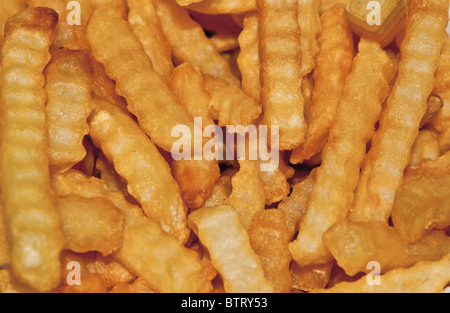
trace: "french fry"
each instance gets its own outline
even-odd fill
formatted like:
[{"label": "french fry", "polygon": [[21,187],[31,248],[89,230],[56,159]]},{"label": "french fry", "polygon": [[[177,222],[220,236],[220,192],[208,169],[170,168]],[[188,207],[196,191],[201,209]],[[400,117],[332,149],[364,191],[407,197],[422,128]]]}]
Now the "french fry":
[{"label": "french fry", "polygon": [[332,288],[328,289],[317,289],[312,292],[343,293],[437,293],[442,292],[450,279],[450,271],[447,270],[450,266],[450,254],[448,254],[437,261],[425,261],[419,262],[411,268],[405,269],[395,269],[380,277],[382,282],[379,286],[374,284],[371,285],[367,283],[367,276],[355,282],[345,282],[338,284]]},{"label": "french fry", "polygon": [[352,33],[347,21],[343,15],[344,9],[341,5],[335,5],[321,16],[323,30],[318,39],[320,47],[320,51],[317,57],[317,64],[313,76],[315,84],[312,96],[312,102],[306,116],[307,124],[306,141],[299,147],[294,150],[291,156],[291,162],[295,164],[308,160],[317,154],[322,151],[327,141],[330,129],[336,117],[337,108],[341,100],[346,79],[351,70],[353,57],[353,44]]},{"label": "french fry", "polygon": [[2,9],[0,13],[0,44],[3,40],[4,36],[4,31],[6,22],[9,17],[21,11],[25,10],[25,4],[23,0],[1,0],[0,2],[0,6]]},{"label": "french fry", "polygon": [[[328,142],[322,154],[322,165],[318,168],[314,187],[308,199],[307,210],[300,222],[298,239],[290,244],[290,251],[295,261],[302,266],[332,262],[332,258],[322,241],[322,236],[330,226],[345,218],[352,203],[354,190],[357,185],[360,171],[366,152],[366,146],[372,136],[377,121],[381,112],[383,103],[389,92],[389,84],[394,77],[394,68],[391,60],[381,48],[378,43],[362,38],[359,47],[359,52],[354,61],[352,71],[348,77],[345,86],[341,103],[338,110],[335,122],[331,129]],[[371,73],[371,80],[365,79],[367,73]]]},{"label": "french fry", "polygon": [[228,199],[232,191],[232,177],[236,174],[237,170],[233,169],[229,169],[224,172],[216,183],[212,191],[210,197],[206,201],[204,207],[212,207],[224,205],[226,200]]},{"label": "french fry", "polygon": [[4,210],[0,203],[0,267],[10,262],[9,249],[9,247],[7,239],[7,233],[6,226],[4,222]]},{"label": "french fry", "polygon": [[332,8],[335,4],[339,4],[345,7],[347,6],[350,0],[321,0],[320,3],[320,14],[322,14]]},{"label": "french fry", "polygon": [[131,273],[119,262],[112,256],[104,257],[97,253],[96,259],[86,265],[86,266],[90,272],[100,275],[102,283],[105,287],[110,288],[120,284],[126,284],[131,282],[136,279],[135,275]]},{"label": "french fry", "polygon": [[255,100],[260,101],[261,97],[260,65],[261,66],[259,55],[259,35],[258,31],[259,19],[257,12],[250,12],[245,15],[243,29],[238,38],[240,48],[240,52],[237,61],[242,77],[242,90],[248,95],[254,98]]},{"label": "french fry", "polygon": [[334,225],[324,234],[323,238],[328,249],[336,259],[339,266],[343,268],[348,275],[353,276],[360,272],[369,272],[372,270],[367,268],[367,264],[372,261],[378,262],[383,273],[395,268],[411,266],[421,260],[436,260],[450,252],[450,238],[446,236],[444,232],[440,231],[434,231],[421,238],[417,241],[410,243],[403,240],[394,228],[380,222],[358,222],[352,223],[344,221]]},{"label": "french fry", "polygon": [[152,0],[126,0],[129,8],[128,20],[132,28],[134,33],[143,45],[146,53],[151,58],[155,71],[158,73],[167,81],[169,79],[174,68],[172,61],[171,48],[165,37],[161,24]]},{"label": "french fry", "polygon": [[256,212],[251,222],[248,232],[251,246],[253,250],[261,259],[263,269],[267,279],[271,282],[275,292],[284,293],[289,292],[291,287],[292,281],[289,268],[291,261],[291,256],[289,252],[288,245],[290,240],[289,231],[287,228],[285,216],[283,212],[275,209],[263,210]]},{"label": "french fry", "polygon": [[431,130],[425,129],[420,131],[418,136],[415,142],[412,147],[410,160],[409,163],[410,166],[416,166],[420,164],[424,160],[428,159],[433,160],[437,159],[440,155],[439,142],[437,134]]},{"label": "french fry", "polygon": [[309,292],[310,291],[317,288],[325,288],[329,282],[333,268],[335,264],[334,262],[329,263],[325,264],[316,265],[312,265],[304,267],[300,267],[296,262],[292,262],[291,267],[292,285],[292,289],[295,291]]},{"label": "french fry", "polygon": [[413,177],[418,177],[423,175],[441,173],[447,173],[450,169],[450,152],[447,152],[435,160],[428,159],[421,162],[420,166],[411,166],[407,167],[404,173],[404,177],[405,179]]},{"label": "french fry", "polygon": [[410,178],[404,180],[397,192],[392,212],[392,220],[401,237],[409,242],[418,240],[426,231],[434,228],[443,229],[450,225],[450,191],[448,187],[450,184],[450,169],[440,172],[425,174]]},{"label": "french fry", "polygon": [[[2,148],[0,154],[2,173],[0,181],[2,193],[2,204],[5,211],[5,220],[8,231],[12,272],[20,281],[39,291],[47,291],[59,284],[60,274],[59,254],[62,248],[64,239],[58,215],[50,187],[48,136],[46,125],[44,78],[42,73],[50,58],[49,48],[54,38],[54,32],[58,19],[57,13],[46,7],[27,10],[9,18],[5,28],[5,37],[2,49],[2,74],[1,78],[2,94],[1,100],[2,128]],[[31,39],[34,44],[31,48],[29,43]]]},{"label": "french fry", "polygon": [[144,216],[140,208],[128,203],[121,193],[112,191],[107,188],[104,182],[94,177],[89,178],[76,171],[70,171],[66,173],[55,175],[52,180],[52,186],[58,196],[75,193],[87,198],[104,197],[110,200],[117,207],[125,213],[125,224],[121,248],[113,255],[134,274],[144,279],[152,290],[159,292],[208,292],[212,290],[211,281],[216,274],[214,270],[208,262],[201,262],[196,253],[185,248],[178,240],[164,232],[156,223]]},{"label": "french fry", "polygon": [[34,291],[33,290],[26,286],[17,282],[14,278],[9,269],[0,269],[0,293],[5,293],[3,294],[12,293],[31,293]]},{"label": "french fry", "polygon": [[130,283],[122,283],[117,285],[113,287],[110,293],[118,293],[122,294],[126,293],[130,293],[134,294],[139,293],[154,293],[154,290],[151,289],[145,281],[145,280],[139,277],[137,279]]},{"label": "french fry", "polygon": [[302,74],[304,76],[312,72],[316,64],[316,59],[320,49],[318,41],[318,37],[322,30],[322,25],[319,12],[321,2],[316,0],[298,0],[298,17],[301,33],[302,61]]},{"label": "french fry", "polygon": [[88,137],[84,137],[86,138],[83,138],[83,145],[86,151],[86,155],[84,159],[73,167],[73,168],[82,172],[89,176],[93,176],[94,174],[96,158],[96,152],[94,147],[91,141]]},{"label": "french fry", "polygon": [[86,151],[83,145],[83,137],[88,134],[89,128],[87,124],[87,119],[92,111],[91,96],[91,67],[89,57],[83,52],[75,52],[63,49],[61,50],[54,50],[52,53],[52,60],[44,72],[46,78],[47,110],[49,134],[50,167],[53,172],[66,171],[79,162],[86,156]]},{"label": "french fry", "polygon": [[427,101],[427,110],[421,121],[420,126],[421,128],[429,122],[437,115],[439,114],[444,105],[443,99],[438,95],[436,94],[431,94]]},{"label": "french fry", "polygon": [[189,225],[199,237],[201,243],[208,249],[212,263],[222,277],[225,291],[230,293],[243,292],[273,292],[273,288],[271,284],[264,275],[264,272],[259,258],[253,251],[250,244],[248,235],[244,227],[240,224],[238,213],[230,206],[221,206],[217,207],[204,208],[196,211],[189,215]]},{"label": "french fry", "polygon": [[[248,12],[256,10],[256,0],[238,0],[234,1],[224,0],[204,0],[200,2],[198,1],[188,6],[189,9],[200,12],[208,14],[239,14]],[[185,0],[177,0],[178,4],[182,5],[180,2]],[[191,0],[188,1],[191,2]]]},{"label": "french fry", "polygon": [[258,0],[259,32],[260,39],[259,52],[261,59],[261,100],[264,110],[263,125],[279,125],[279,150],[289,150],[297,147],[304,142],[306,127],[304,116],[304,101],[301,89],[301,64],[302,54],[300,39],[300,27],[298,23],[298,1],[290,0],[281,2],[274,0]]},{"label": "french fry", "polygon": [[69,249],[74,252],[81,253],[92,251],[97,251],[106,256],[119,249],[121,245],[124,220],[124,213],[114,206],[115,205],[105,198],[86,198],[76,195],[68,195],[56,198],[56,204],[61,215],[62,227],[65,237],[65,249]]},{"label": "french fry", "polygon": [[286,199],[290,191],[290,187],[286,177],[279,167],[273,170],[267,171],[260,171],[262,165],[266,165],[270,163],[270,161],[265,161],[260,159],[258,160],[259,166],[259,176],[263,184],[265,195],[265,199],[266,205],[271,205]]},{"label": "french fry", "polygon": [[200,25],[191,19],[188,12],[177,4],[174,0],[156,0],[157,13],[160,17],[163,29],[168,41],[172,48],[175,59],[181,63],[185,62],[190,63],[198,67],[205,73],[225,80],[232,85],[239,86],[239,82],[232,72],[229,65],[226,61],[219,53],[212,42],[206,36]]},{"label": "french fry", "polygon": [[224,53],[237,49],[239,46],[238,38],[233,35],[229,35],[217,34],[210,38],[210,39],[216,48],[219,53]]},{"label": "french fry", "polygon": [[[93,99],[95,112],[89,119],[91,137],[96,145],[101,148],[107,158],[114,166],[116,170],[128,183],[127,188],[131,195],[136,198],[142,206],[145,214],[159,223],[163,230],[173,235],[182,242],[186,242],[190,232],[187,227],[186,208],[182,200],[179,188],[171,175],[170,168],[154,145],[133,120],[114,106],[100,99]],[[140,170],[138,171],[129,164],[139,164]],[[116,146],[116,142],[123,142],[120,147]]]},{"label": "french fry", "polygon": [[93,11],[100,9],[101,10],[105,10],[110,9],[114,10],[117,14],[117,16],[119,16],[125,19],[127,15],[127,9],[126,5],[125,0],[89,0],[91,3]]},{"label": "french fry", "polygon": [[[151,137],[153,142],[165,150],[169,152],[177,139],[171,136],[172,129],[178,125],[187,125],[193,134],[194,125],[193,121],[171,93],[168,87],[159,74],[154,71],[150,58],[146,55],[141,43],[134,35],[127,22],[113,15],[107,10],[96,10],[92,16],[88,28],[87,36],[95,59],[105,65],[107,75],[116,81],[116,89],[119,95],[123,96],[128,102],[128,108],[137,118],[142,129]],[[125,64],[119,61],[123,59],[130,60]]]},{"label": "french fry", "polygon": [[411,148],[418,135],[420,122],[426,111],[428,98],[434,87],[435,80],[434,75],[438,66],[439,58],[444,41],[445,30],[448,22],[448,1],[441,0],[435,1],[421,0],[414,3],[401,50],[402,54],[398,76],[380,120],[380,127],[372,139],[372,146],[366,158],[362,171],[360,181],[356,190],[352,212],[349,218],[354,221],[382,221],[387,222],[391,212],[396,191],[401,183],[403,172],[409,161]]}]

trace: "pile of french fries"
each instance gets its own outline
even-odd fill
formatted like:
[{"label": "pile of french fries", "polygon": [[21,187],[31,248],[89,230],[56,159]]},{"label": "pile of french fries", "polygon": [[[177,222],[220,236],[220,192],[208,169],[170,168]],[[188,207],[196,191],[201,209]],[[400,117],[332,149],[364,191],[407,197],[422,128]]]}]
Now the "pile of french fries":
[{"label": "pile of french fries", "polygon": [[[443,292],[450,284],[450,67],[449,0],[77,0],[0,0],[0,125],[0,292],[160,293],[415,292]],[[197,133],[238,138],[237,144],[197,137]],[[197,147],[216,157],[196,155]],[[180,145],[180,133],[193,133]]]}]

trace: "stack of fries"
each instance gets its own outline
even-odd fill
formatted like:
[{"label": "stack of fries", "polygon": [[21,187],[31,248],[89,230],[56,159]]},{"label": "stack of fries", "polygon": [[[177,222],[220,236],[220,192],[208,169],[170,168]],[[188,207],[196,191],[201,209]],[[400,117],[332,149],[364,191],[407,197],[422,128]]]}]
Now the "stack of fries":
[{"label": "stack of fries", "polygon": [[449,0],[77,0],[0,0],[0,118],[1,122],[0,175],[0,292],[222,293],[355,292],[443,292],[450,284],[450,55]]}]

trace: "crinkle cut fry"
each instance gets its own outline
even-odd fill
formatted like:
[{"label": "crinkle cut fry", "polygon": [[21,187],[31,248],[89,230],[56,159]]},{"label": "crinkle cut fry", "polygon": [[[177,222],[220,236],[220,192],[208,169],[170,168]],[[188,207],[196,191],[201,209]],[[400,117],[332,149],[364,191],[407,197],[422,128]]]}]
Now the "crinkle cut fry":
[{"label": "crinkle cut fry", "polygon": [[268,125],[279,125],[279,150],[289,150],[297,147],[305,141],[306,125],[304,115],[304,101],[301,86],[302,77],[301,72],[302,60],[300,36],[300,27],[298,23],[298,4],[296,0],[281,1],[277,0],[258,0],[259,25],[261,68],[261,101],[263,105],[263,124]]},{"label": "crinkle cut fry", "polygon": [[59,219],[50,187],[48,140],[48,133],[46,125],[44,78],[42,73],[50,58],[49,48],[54,39],[54,32],[58,19],[57,13],[46,7],[27,10],[9,18],[5,28],[5,38],[2,49],[2,71],[1,82],[2,88],[1,103],[1,111],[3,121],[2,148],[0,154],[2,173],[0,181],[2,192],[2,202],[5,212],[5,218],[10,245],[11,268],[17,279],[39,291],[47,291],[55,287],[60,281],[60,265],[59,256],[64,240]]},{"label": "crinkle cut fry", "polygon": [[256,0],[203,0],[203,1],[189,5],[188,8],[192,10],[208,14],[240,14],[245,13],[249,11],[253,11],[257,9]]},{"label": "crinkle cut fry", "polygon": [[429,0],[419,0],[414,2],[401,49],[402,55],[397,79],[388,99],[380,120],[380,127],[372,139],[372,146],[366,158],[362,171],[360,181],[356,190],[354,204],[349,218],[353,221],[388,221],[391,211],[396,191],[401,183],[404,171],[409,161],[411,148],[418,135],[420,123],[427,109],[427,100],[435,85],[435,75],[444,41],[445,30],[448,23],[448,13],[449,5],[448,1],[442,0],[433,1]]}]

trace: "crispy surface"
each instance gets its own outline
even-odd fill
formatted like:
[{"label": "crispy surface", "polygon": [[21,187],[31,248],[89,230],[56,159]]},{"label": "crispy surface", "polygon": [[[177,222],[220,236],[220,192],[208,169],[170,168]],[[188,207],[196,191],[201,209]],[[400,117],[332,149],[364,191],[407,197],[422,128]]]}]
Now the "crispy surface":
[{"label": "crispy surface", "polygon": [[253,250],[261,259],[263,269],[267,279],[271,282],[275,292],[282,293],[290,292],[292,281],[289,269],[291,258],[288,247],[290,236],[286,223],[285,215],[281,210],[272,209],[270,210],[263,210],[256,212],[251,222],[248,232],[251,246]]},{"label": "crispy surface", "polygon": [[305,117],[308,125],[306,135],[306,141],[299,147],[293,151],[291,158],[291,162],[296,164],[308,160],[321,151],[327,142],[329,131],[335,120],[338,106],[341,100],[346,79],[351,70],[353,57],[353,44],[352,33],[347,21],[343,15],[344,7],[336,5],[321,16],[322,24],[322,32],[319,37],[319,41],[320,51],[317,57],[317,64],[313,76],[315,83],[313,91],[312,100],[308,113]]},{"label": "crispy surface", "polygon": [[196,211],[189,216],[189,224],[198,236],[202,244],[208,249],[212,263],[222,277],[224,286],[226,292],[273,292],[272,284],[265,277],[261,262],[259,258],[253,251],[250,244],[248,235],[244,227],[240,224],[238,215],[231,206],[221,206],[217,207],[204,208]]},{"label": "crispy surface", "polygon": [[4,264],[8,264],[10,261],[9,251],[9,247],[7,239],[7,233],[6,226],[4,222],[4,210],[1,204],[0,205],[0,267],[4,265]]},{"label": "crispy surface", "polygon": [[[210,14],[239,14],[248,12],[256,10],[256,0],[204,0],[202,1],[196,1],[197,3],[189,5],[189,9],[200,12]],[[177,1],[180,3],[180,0]]]},{"label": "crispy surface", "polygon": [[435,131],[425,129],[420,131],[418,136],[415,142],[412,147],[411,151],[411,155],[409,163],[409,166],[417,166],[423,161],[427,159],[433,160],[437,159],[440,155],[439,142],[438,137]]},{"label": "crispy surface", "polygon": [[84,52],[75,52],[64,49],[62,50],[53,50],[52,59],[44,72],[46,80],[45,88],[47,95],[47,108],[49,139],[50,165],[52,172],[62,172],[67,170],[82,160],[86,155],[86,151],[83,145],[83,137],[88,134],[89,128],[87,124],[87,119],[91,113],[93,108],[91,102],[92,81],[90,76],[91,68],[91,64],[88,55]]},{"label": "crispy surface", "polygon": [[49,48],[54,38],[54,31],[58,18],[53,10],[44,8],[30,9],[11,17],[6,24],[2,53],[2,70],[1,83],[2,87],[1,110],[3,126],[0,159],[2,171],[0,182],[2,193],[2,204],[5,211],[5,218],[10,244],[12,272],[16,278],[39,291],[47,291],[58,285],[60,272],[59,254],[63,244],[63,237],[58,216],[50,188],[49,169],[48,134],[46,126],[44,79],[42,73],[50,58]]},{"label": "crispy surface", "polygon": [[433,90],[435,81],[434,76],[438,64],[446,27],[448,22],[448,1],[440,1],[419,0],[413,7],[401,50],[402,56],[397,79],[388,99],[386,107],[381,117],[379,130],[375,134],[372,140],[372,146],[363,166],[361,177],[355,196],[355,200],[350,218],[355,221],[387,221],[391,212],[396,190],[401,183],[403,172],[409,161],[411,148],[418,135],[420,122],[426,111],[428,97]]},{"label": "crispy surface", "polygon": [[0,6],[2,9],[0,13],[0,42],[2,42],[4,37],[4,30],[7,19],[11,16],[21,11],[25,10],[25,4],[23,0],[1,0],[0,2]]},{"label": "crispy surface", "polygon": [[[308,199],[307,210],[300,222],[297,240],[290,244],[290,250],[295,261],[302,266],[329,262],[333,260],[322,241],[322,236],[328,228],[346,217],[353,200],[353,194],[358,182],[360,170],[366,151],[366,146],[373,134],[375,125],[381,112],[383,103],[389,92],[389,83],[394,77],[394,68],[390,59],[377,43],[363,38],[359,45],[359,52],[354,61],[352,71],[346,82],[341,103],[338,110],[335,122],[330,131],[329,140],[322,154],[322,163],[317,171],[315,185]],[[372,73],[370,80],[365,79],[368,73]]]},{"label": "crispy surface", "polygon": [[[89,118],[90,134],[95,144],[101,148],[107,158],[114,166],[116,170],[128,183],[127,187],[129,192],[141,204],[146,215],[153,219],[167,232],[173,235],[182,242],[186,241],[190,232],[187,226],[185,205],[182,200],[179,188],[171,175],[170,168],[158,151],[156,147],[131,118],[112,105],[102,100],[94,99],[95,113]],[[139,171],[129,164],[139,164]],[[123,143],[118,147],[117,142]]]},{"label": "crispy surface", "polygon": [[321,1],[313,0],[298,0],[298,21],[300,26],[301,34],[302,62],[302,72],[303,76],[309,74],[316,67],[316,59],[320,49],[318,41],[318,38],[322,30],[322,25],[319,12]]},{"label": "crispy surface", "polygon": [[292,289],[295,291],[304,291],[308,292],[314,289],[319,288],[325,288],[329,282],[333,268],[335,264],[334,262],[325,264],[316,265],[312,265],[304,267],[300,267],[296,262],[292,262],[290,271],[292,278]]}]

